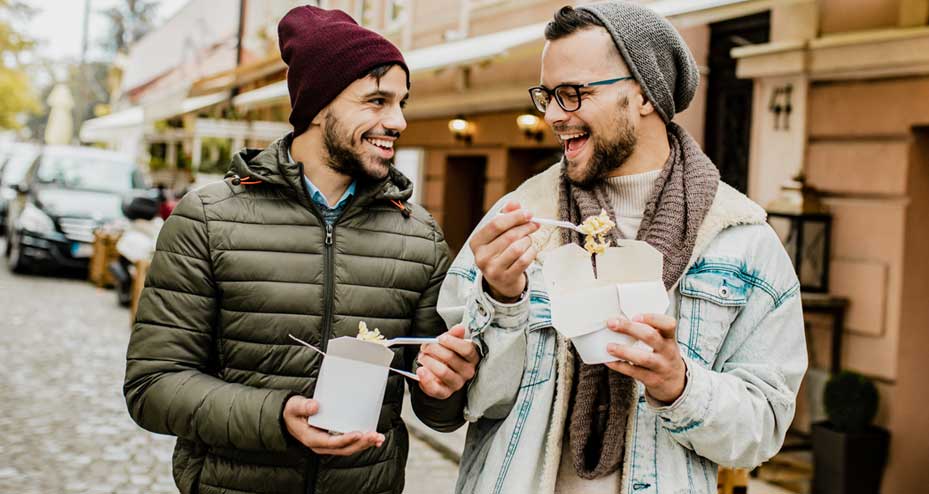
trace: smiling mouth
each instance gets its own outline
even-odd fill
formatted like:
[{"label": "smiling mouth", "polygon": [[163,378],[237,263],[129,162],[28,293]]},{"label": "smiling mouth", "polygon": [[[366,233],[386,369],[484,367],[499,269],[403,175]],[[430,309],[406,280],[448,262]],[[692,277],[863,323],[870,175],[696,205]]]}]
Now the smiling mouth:
[{"label": "smiling mouth", "polygon": [[570,159],[576,156],[580,151],[589,139],[589,132],[577,132],[579,133],[565,134],[560,134],[559,137],[563,145],[566,156]]},{"label": "smiling mouth", "polygon": [[381,149],[388,150],[393,150],[394,142],[390,140],[379,139],[373,138],[364,138],[365,141]]}]

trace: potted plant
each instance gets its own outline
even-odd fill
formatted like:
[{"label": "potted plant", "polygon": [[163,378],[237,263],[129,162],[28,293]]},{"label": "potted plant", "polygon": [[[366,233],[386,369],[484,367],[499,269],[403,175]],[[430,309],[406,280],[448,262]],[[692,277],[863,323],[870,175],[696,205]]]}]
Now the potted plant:
[{"label": "potted plant", "polygon": [[814,458],[813,494],[878,494],[888,453],[889,431],[871,424],[877,412],[879,397],[874,383],[864,376],[853,372],[844,371],[835,375],[827,382],[824,392],[824,404],[828,421],[812,424],[812,438]]}]

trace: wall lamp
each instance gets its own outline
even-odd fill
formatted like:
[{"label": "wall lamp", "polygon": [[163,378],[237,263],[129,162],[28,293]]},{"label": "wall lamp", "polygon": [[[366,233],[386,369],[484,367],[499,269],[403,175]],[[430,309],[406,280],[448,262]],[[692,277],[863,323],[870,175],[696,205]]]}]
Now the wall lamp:
[{"label": "wall lamp", "polygon": [[543,120],[536,115],[528,112],[518,116],[516,120],[518,128],[522,131],[526,138],[541,142],[544,136],[543,131]]},{"label": "wall lamp", "polygon": [[472,144],[475,127],[474,123],[468,120],[462,115],[459,115],[448,122],[448,127],[456,141],[461,141],[468,145]]}]

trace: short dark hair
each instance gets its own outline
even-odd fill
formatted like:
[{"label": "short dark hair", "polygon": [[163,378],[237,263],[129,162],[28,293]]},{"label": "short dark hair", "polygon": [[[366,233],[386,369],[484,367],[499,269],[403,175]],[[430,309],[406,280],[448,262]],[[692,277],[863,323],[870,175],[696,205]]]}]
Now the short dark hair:
[{"label": "short dark hair", "polygon": [[578,31],[595,27],[605,27],[603,24],[594,14],[587,10],[581,10],[575,9],[571,6],[564,6],[555,13],[553,20],[549,21],[546,26],[544,35],[547,41],[551,41],[563,38]]},{"label": "short dark hair", "polygon": [[[403,68],[401,64],[393,62],[377,65],[368,71],[364,78],[369,77],[373,77],[378,85],[379,85],[381,79],[389,70],[395,66]],[[409,90],[410,84],[410,79],[407,73],[407,87]]]}]

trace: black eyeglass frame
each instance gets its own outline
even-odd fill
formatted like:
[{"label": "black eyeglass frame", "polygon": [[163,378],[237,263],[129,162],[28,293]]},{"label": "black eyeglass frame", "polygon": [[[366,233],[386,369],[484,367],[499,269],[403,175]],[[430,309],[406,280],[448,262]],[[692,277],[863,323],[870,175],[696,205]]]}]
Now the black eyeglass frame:
[{"label": "black eyeglass frame", "polygon": [[[528,89],[529,94],[533,105],[536,110],[544,114],[552,98],[554,98],[560,108],[566,112],[574,112],[579,110],[581,106],[581,97],[580,90],[584,88],[609,85],[626,80],[634,79],[633,75],[615,78],[581,84],[561,84],[551,89],[541,85],[532,87]],[[574,89],[577,103],[577,107],[572,109],[568,108],[558,93],[561,88],[569,88]],[[540,107],[540,102],[535,97],[535,93],[539,91],[543,92],[548,96],[545,109]]]}]

